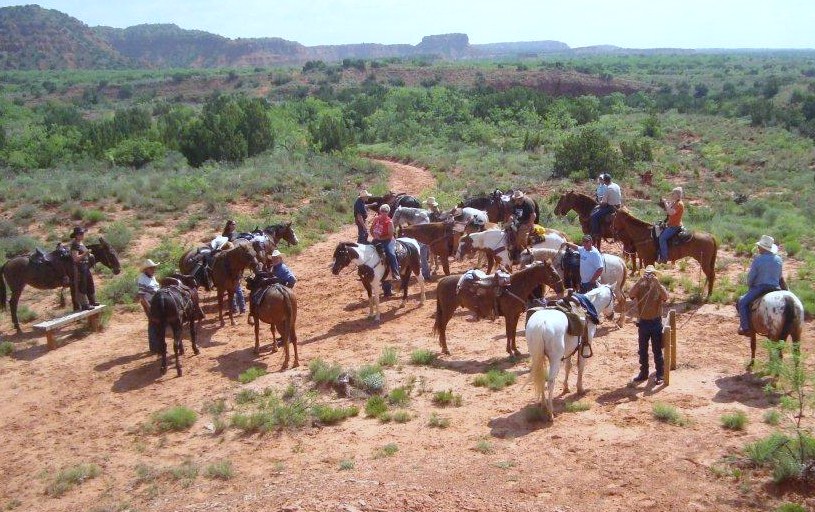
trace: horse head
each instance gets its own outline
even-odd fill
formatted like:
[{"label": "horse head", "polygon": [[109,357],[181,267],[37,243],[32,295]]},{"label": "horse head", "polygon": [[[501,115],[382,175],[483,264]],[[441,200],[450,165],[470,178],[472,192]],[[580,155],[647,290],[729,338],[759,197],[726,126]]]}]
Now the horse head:
[{"label": "horse head", "polygon": [[536,279],[539,283],[551,286],[554,290],[557,295],[563,294],[564,288],[562,277],[557,272],[552,263],[551,259],[548,258],[542,261],[533,263],[526,268],[533,269],[533,272],[536,276],[539,272],[540,276]]},{"label": "horse head", "polygon": [[565,216],[572,207],[574,194],[572,190],[569,190],[560,197],[554,210],[554,214],[560,216]]},{"label": "horse head", "polygon": [[104,237],[99,237],[99,243],[89,245],[88,247],[95,259],[113,271],[114,275],[118,275],[121,271],[121,268],[118,256],[115,250]]},{"label": "horse head", "polygon": [[333,262],[331,266],[332,275],[338,275],[341,270],[350,264],[353,259],[356,259],[356,254],[352,255],[350,247],[356,247],[355,243],[341,242],[336,246],[333,256]]},{"label": "horse head", "polygon": [[467,255],[473,251],[473,242],[471,236],[467,234],[460,238],[460,239],[456,254],[456,260],[460,261]]},{"label": "horse head", "polygon": [[263,232],[271,237],[276,246],[280,240],[285,240],[288,245],[297,245],[299,241],[297,236],[292,227],[292,222],[287,223],[271,225],[264,228]]}]

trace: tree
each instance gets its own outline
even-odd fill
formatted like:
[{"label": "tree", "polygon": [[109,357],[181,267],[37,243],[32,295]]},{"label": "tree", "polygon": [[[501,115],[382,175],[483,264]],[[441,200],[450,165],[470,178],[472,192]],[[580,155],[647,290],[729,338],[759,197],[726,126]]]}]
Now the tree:
[{"label": "tree", "polygon": [[350,145],[354,143],[354,136],[351,128],[338,111],[329,110],[321,113],[316,121],[308,127],[315,145],[320,151],[324,152],[341,151]]},{"label": "tree", "polygon": [[563,143],[561,147],[556,150],[553,175],[557,177],[564,177],[574,174],[585,172],[589,178],[594,179],[601,173],[606,172],[617,173],[621,168],[619,155],[613,148],[609,139],[593,128],[585,128],[578,133],[570,135]]}]

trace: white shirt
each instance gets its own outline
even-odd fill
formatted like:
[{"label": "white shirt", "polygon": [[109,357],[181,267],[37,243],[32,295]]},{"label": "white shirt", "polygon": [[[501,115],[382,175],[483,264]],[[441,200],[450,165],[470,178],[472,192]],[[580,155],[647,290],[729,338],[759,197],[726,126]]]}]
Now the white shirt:
[{"label": "white shirt", "polygon": [[154,277],[147,276],[143,271],[139,276],[137,281],[138,287],[138,294],[142,297],[149,303],[154,295],[160,288],[158,281]]},{"label": "white shirt", "polygon": [[598,201],[602,201],[603,198],[608,187],[603,183],[602,183],[597,187],[596,192],[596,197]]},{"label": "white shirt", "polygon": [[618,184],[612,183],[608,185],[602,201],[604,203],[614,206],[620,206],[622,203],[622,199],[621,190]]},{"label": "white shirt", "polygon": [[596,247],[592,247],[590,251],[581,246],[578,249],[580,256],[580,273],[581,283],[588,283],[594,276],[598,269],[604,268],[604,262],[601,254]]}]

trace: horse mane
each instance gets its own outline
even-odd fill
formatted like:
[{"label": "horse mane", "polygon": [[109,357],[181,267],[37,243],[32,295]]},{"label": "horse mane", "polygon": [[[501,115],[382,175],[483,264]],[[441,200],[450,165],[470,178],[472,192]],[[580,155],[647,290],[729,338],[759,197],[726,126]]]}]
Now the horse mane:
[{"label": "horse mane", "polygon": [[652,226],[651,224],[636,217],[629,211],[624,207],[617,210],[617,215],[623,213],[626,218],[632,223],[636,225],[637,227],[650,229]]}]

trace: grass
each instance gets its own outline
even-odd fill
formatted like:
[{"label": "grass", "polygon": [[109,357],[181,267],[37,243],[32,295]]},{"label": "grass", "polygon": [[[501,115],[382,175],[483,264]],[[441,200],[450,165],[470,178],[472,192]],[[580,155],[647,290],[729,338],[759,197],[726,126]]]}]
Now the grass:
[{"label": "grass", "polygon": [[245,384],[249,383],[253,381],[262,376],[268,374],[265,368],[253,366],[248,369],[240,374],[239,373],[238,379],[240,383]]},{"label": "grass", "polygon": [[34,311],[30,309],[27,305],[21,304],[18,307],[18,313],[17,311],[18,318],[19,323],[30,323],[38,318],[38,314]]},{"label": "grass", "polygon": [[0,357],[5,356],[10,356],[13,354],[14,350],[14,346],[11,342],[5,341],[4,342],[0,342]]},{"label": "grass", "polygon": [[318,357],[309,363],[309,377],[319,386],[329,386],[336,383],[343,370],[339,364],[329,364]]},{"label": "grass", "polygon": [[193,410],[183,406],[176,406],[154,413],[151,417],[149,424],[151,429],[159,432],[176,431],[182,431],[191,427],[197,420],[197,414]]},{"label": "grass", "polygon": [[779,411],[775,410],[769,410],[764,413],[763,418],[764,423],[774,426],[778,425],[783,417],[783,415]]},{"label": "grass", "polygon": [[300,428],[310,423],[312,419],[313,408],[308,405],[306,398],[298,396],[289,401],[283,401],[272,394],[267,400],[261,401],[259,409],[253,412],[236,414],[232,416],[231,425],[247,433],[254,432],[266,432],[286,428]]},{"label": "grass", "polygon": [[218,417],[226,411],[226,403],[224,399],[220,398],[215,400],[207,402],[204,405],[202,411],[204,414],[208,414],[214,417]]},{"label": "grass", "polygon": [[231,461],[227,460],[221,460],[207,466],[205,470],[205,476],[211,479],[228,480],[234,477],[235,473]]},{"label": "grass", "polygon": [[767,466],[771,467],[773,482],[779,483],[789,480],[797,480],[807,478],[811,473],[811,468],[815,458],[815,438],[806,431],[800,430],[792,437],[779,432],[773,433],[769,436],[758,440],[745,446],[744,452],[748,460],[756,467],[763,467]]},{"label": "grass", "polygon": [[442,407],[452,406],[456,407],[460,407],[463,401],[461,395],[455,393],[451,390],[444,391],[439,391],[433,394],[432,402],[436,405]]},{"label": "grass", "polygon": [[564,408],[565,412],[574,413],[588,411],[591,407],[590,403],[581,401],[570,401],[566,403]]},{"label": "grass", "polygon": [[516,374],[503,370],[497,370],[493,369],[484,374],[478,375],[474,380],[473,384],[477,387],[486,387],[493,391],[503,390],[506,386],[516,383]]},{"label": "grass", "polygon": [[57,497],[61,496],[76,486],[81,484],[100,475],[101,471],[100,467],[95,464],[79,464],[74,466],[61,470],[48,482],[45,492],[49,497]]},{"label": "grass", "polygon": [[379,365],[364,365],[356,371],[353,381],[355,386],[371,394],[377,394],[383,392],[385,385],[385,378]]},{"label": "grass", "polygon": [[319,404],[312,407],[312,414],[319,423],[323,425],[332,425],[340,422],[350,417],[356,417],[359,413],[359,408],[355,406],[345,407],[332,407],[327,405]]},{"label": "grass", "polygon": [[341,461],[340,460],[339,469],[341,471],[346,471],[351,470],[355,468],[355,461],[351,459],[345,459]]},{"label": "grass", "polygon": [[774,510],[777,512],[807,512],[807,510],[804,506],[794,503],[784,503]]},{"label": "grass", "polygon": [[407,406],[410,402],[410,390],[405,387],[398,387],[390,391],[387,398],[389,404],[395,406],[399,407],[403,407]]},{"label": "grass", "polygon": [[398,445],[394,443],[389,443],[379,448],[375,451],[374,458],[378,458],[391,457],[396,454],[399,450]]},{"label": "grass", "polygon": [[245,389],[238,392],[235,397],[235,403],[241,405],[251,403],[259,399],[261,396],[257,391],[250,389]]},{"label": "grass", "polygon": [[437,357],[436,353],[430,350],[426,349],[417,349],[412,352],[410,358],[411,364],[419,366],[427,366],[432,365],[435,361]]},{"label": "grass", "polygon": [[474,450],[480,453],[485,454],[489,454],[494,451],[493,446],[490,442],[484,439],[480,439],[475,445]]},{"label": "grass", "polygon": [[677,426],[683,427],[688,425],[689,421],[673,406],[660,402],[658,402],[653,405],[652,411],[654,416],[657,420]]},{"label": "grass", "polygon": [[395,366],[398,362],[399,356],[398,350],[394,347],[385,347],[377,361],[377,364],[382,367],[391,367]]},{"label": "grass", "polygon": [[400,424],[409,422],[413,418],[409,411],[404,410],[400,410],[392,413],[392,420],[396,423],[400,423]]},{"label": "grass", "polygon": [[729,430],[738,431],[744,430],[748,422],[748,417],[744,411],[735,411],[735,412],[723,415],[721,418],[721,423],[722,427]]},{"label": "grass", "polygon": [[387,402],[385,398],[380,396],[371,396],[366,402],[365,406],[365,410],[366,416],[378,418],[383,414],[387,412],[388,408]]},{"label": "grass", "polygon": [[431,415],[428,421],[428,426],[434,428],[438,428],[443,429],[447,428],[450,424],[449,418],[439,415],[435,412],[431,414]]}]

